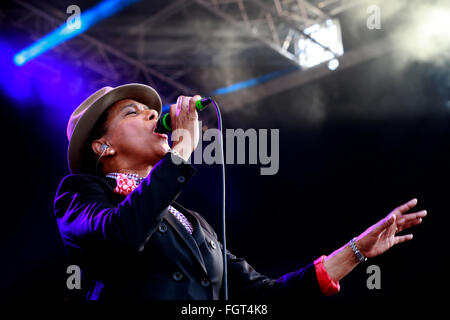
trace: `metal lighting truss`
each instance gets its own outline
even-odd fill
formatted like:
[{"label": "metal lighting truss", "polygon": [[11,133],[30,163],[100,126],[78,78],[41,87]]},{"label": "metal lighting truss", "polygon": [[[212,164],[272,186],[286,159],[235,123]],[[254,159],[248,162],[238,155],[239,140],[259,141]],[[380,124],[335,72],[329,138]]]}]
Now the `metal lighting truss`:
[{"label": "metal lighting truss", "polygon": [[[189,74],[191,66],[187,63],[180,62],[179,56],[171,56],[170,51],[161,58],[153,58],[146,55],[149,40],[144,37],[153,26],[161,26],[172,16],[189,6],[189,10],[203,8],[231,24],[244,33],[257,39],[289,60],[301,64],[301,45],[307,41],[332,57],[342,53],[336,52],[306,31],[312,26],[317,25],[322,26],[334,18],[339,13],[361,3],[362,0],[193,0],[176,0],[170,2],[162,9],[130,27],[125,28],[118,38],[101,41],[89,35],[89,31],[61,44],[53,49],[66,59],[77,63],[99,76],[91,85],[93,90],[105,85],[118,84],[123,80],[147,83],[156,88],[163,98],[163,103],[173,102],[178,95],[192,95],[198,91],[194,84],[186,85],[186,79],[181,83],[180,78]],[[11,0],[11,5],[0,8],[0,22],[8,22],[30,34],[33,39],[38,40],[64,23],[67,18],[67,13],[43,4],[33,5],[21,0]],[[128,51],[121,49],[120,42],[125,43],[132,40],[134,46],[126,46]]]},{"label": "metal lighting truss", "polygon": [[[311,66],[302,62],[302,52],[304,53],[307,43],[316,47],[315,54],[318,48],[327,53],[328,60],[343,53],[338,20],[332,19],[335,15],[360,3],[362,1],[340,0],[317,1],[295,0],[194,0],[200,5],[219,17],[242,29],[250,35],[256,38],[286,58],[305,67]],[[330,47],[329,42],[315,36],[311,32],[311,27],[315,26],[317,30],[328,26],[333,25],[337,28],[336,32],[338,46],[334,48]]]},{"label": "metal lighting truss", "polygon": [[[115,47],[83,33],[72,39],[57,46],[53,50],[65,58],[79,64],[98,75],[95,81],[91,82],[90,86],[95,90],[103,86],[121,83],[121,79],[138,82],[145,82],[159,91],[162,95],[163,100],[169,101],[180,94],[195,94],[193,89],[177,81],[177,75],[168,75],[153,67],[148,66],[138,59],[124,53]],[[0,16],[16,27],[28,32],[33,39],[38,40],[64,23],[67,18],[66,13],[47,6],[43,10],[21,0],[12,0],[17,6],[4,9]],[[137,54],[143,50],[144,42],[136,45]],[[162,13],[158,12],[154,18]]]}]

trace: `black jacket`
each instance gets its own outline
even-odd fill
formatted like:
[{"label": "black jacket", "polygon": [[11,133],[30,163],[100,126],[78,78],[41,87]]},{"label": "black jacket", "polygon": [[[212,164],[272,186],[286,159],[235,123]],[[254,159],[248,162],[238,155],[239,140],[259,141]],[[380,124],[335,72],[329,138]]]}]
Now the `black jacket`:
[{"label": "black jacket", "polygon": [[[219,299],[223,296],[222,284],[223,270],[222,247],[212,227],[197,213],[184,208],[174,201],[190,178],[195,174],[196,169],[186,163],[175,165],[168,154],[155,166],[148,177],[127,197],[114,192],[116,180],[85,174],[74,174],[65,177],[60,184],[54,202],[54,211],[69,263],[79,265],[82,271],[82,289],[87,299]],[[227,252],[229,298],[264,299],[309,298],[321,296],[313,264],[275,280],[259,274],[244,260]],[[184,227],[167,209],[170,204],[185,215],[193,224],[195,230],[191,236]]]}]

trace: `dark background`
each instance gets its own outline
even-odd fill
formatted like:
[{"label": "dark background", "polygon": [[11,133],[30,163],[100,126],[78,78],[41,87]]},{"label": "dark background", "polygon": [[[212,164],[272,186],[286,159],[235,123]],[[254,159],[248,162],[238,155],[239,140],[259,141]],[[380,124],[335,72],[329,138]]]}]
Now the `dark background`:
[{"label": "dark background", "polygon": [[[397,53],[387,53],[377,58],[328,75],[318,80],[223,114],[223,128],[271,128],[280,130],[280,169],[275,176],[260,176],[260,165],[226,165],[226,172],[228,249],[235,254],[244,258],[258,271],[274,278],[306,265],[321,255],[330,253],[388,214],[395,207],[413,198],[418,198],[417,210],[428,209],[428,216],[421,225],[413,229],[413,241],[396,246],[386,253],[359,266],[341,282],[341,292],[329,300],[370,300],[375,298],[388,301],[401,298],[426,299],[444,297],[442,290],[448,284],[448,240],[450,204],[448,195],[450,191],[450,153],[449,64],[437,65],[432,61],[413,61],[399,69]],[[20,102],[0,90],[2,151],[2,178],[3,186],[0,279],[0,294],[2,299],[42,299],[59,302],[65,297],[66,262],[52,207],[54,195],[61,179],[69,173],[66,160],[67,139],[65,133],[68,116],[76,106],[55,95],[56,103],[67,110],[64,117],[53,117],[48,105],[36,97]],[[198,172],[178,199],[181,204],[202,214],[220,234],[220,166],[196,165]],[[368,290],[366,286],[366,267],[376,263],[381,269],[381,290]],[[319,95],[323,116],[319,122],[307,122],[308,113],[298,112],[309,106],[316,106]],[[347,33],[343,22],[344,46],[351,47],[356,41],[352,32]],[[2,35],[3,39],[21,38],[21,32],[11,29]]]}]

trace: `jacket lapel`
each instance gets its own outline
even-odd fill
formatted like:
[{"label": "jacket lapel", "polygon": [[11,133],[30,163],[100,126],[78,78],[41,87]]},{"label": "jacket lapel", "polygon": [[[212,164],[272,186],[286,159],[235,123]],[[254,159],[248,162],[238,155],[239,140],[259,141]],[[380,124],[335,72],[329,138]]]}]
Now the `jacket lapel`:
[{"label": "jacket lapel", "polygon": [[[172,206],[174,207],[185,215],[187,215],[186,212],[188,212],[190,219],[188,220],[193,224],[194,230],[192,236],[181,223],[167,210],[166,211],[165,218],[167,221],[180,236],[182,238],[189,248],[206,273],[207,273],[203,257],[200,251],[199,247],[205,238],[200,225],[199,221],[184,208],[180,205],[173,201]],[[116,185],[116,180],[112,178],[104,178],[114,194],[114,195],[118,195],[123,200],[124,196],[114,192]]]},{"label": "jacket lapel", "polygon": [[[194,230],[192,236],[186,229],[171,213],[167,211],[165,218],[167,221],[180,236],[184,241],[191,251],[206,273],[207,272],[203,258],[196,240],[200,240],[201,238],[199,234],[201,231],[199,230],[200,226],[198,221],[194,217],[194,221],[191,220],[193,224]],[[196,239],[193,239],[195,235]]]},{"label": "jacket lapel", "polygon": [[201,247],[202,244],[205,240],[205,236],[202,230],[203,230],[200,223],[196,217],[192,214],[190,210],[185,208],[176,202],[174,202],[170,205],[173,207],[184,214],[189,220],[192,224],[194,228],[192,235],[198,247]]},{"label": "jacket lapel", "polygon": [[103,177],[104,180],[111,189],[112,192],[114,192],[115,187],[116,189],[117,184],[115,179],[108,177]]}]

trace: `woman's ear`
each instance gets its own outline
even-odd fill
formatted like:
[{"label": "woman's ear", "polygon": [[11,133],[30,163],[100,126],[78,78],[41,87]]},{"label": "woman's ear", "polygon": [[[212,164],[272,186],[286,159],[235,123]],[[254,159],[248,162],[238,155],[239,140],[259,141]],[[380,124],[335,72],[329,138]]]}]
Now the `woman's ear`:
[{"label": "woman's ear", "polygon": [[92,142],[92,149],[96,155],[97,154],[99,156],[108,156],[113,155],[116,153],[115,152],[108,143],[101,139],[98,139]]}]

